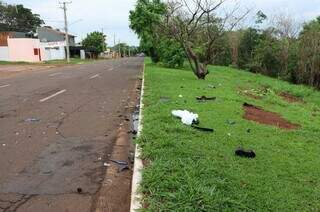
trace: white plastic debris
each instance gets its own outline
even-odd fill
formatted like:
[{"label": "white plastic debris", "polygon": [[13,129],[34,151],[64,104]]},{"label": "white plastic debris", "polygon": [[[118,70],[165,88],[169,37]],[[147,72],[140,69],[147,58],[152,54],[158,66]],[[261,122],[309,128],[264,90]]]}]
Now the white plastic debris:
[{"label": "white plastic debris", "polygon": [[193,122],[197,122],[198,118],[198,114],[195,114],[186,110],[173,110],[172,113],[173,116],[181,118],[182,123],[191,126]]},{"label": "white plastic debris", "polygon": [[180,98],[184,97],[180,94],[179,97]]},{"label": "white plastic debris", "polygon": [[110,167],[110,164],[106,163],[102,164],[106,167]]}]

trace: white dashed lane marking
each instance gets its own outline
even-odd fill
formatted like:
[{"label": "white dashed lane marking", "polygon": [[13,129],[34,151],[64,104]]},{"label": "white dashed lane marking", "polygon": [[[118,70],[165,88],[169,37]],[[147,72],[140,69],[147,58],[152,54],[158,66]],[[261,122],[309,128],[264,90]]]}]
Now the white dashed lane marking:
[{"label": "white dashed lane marking", "polygon": [[9,87],[10,85],[11,84],[7,84],[5,85],[0,85],[0,89],[1,88]]},{"label": "white dashed lane marking", "polygon": [[57,72],[59,73],[55,73],[48,75],[51,77],[56,76],[61,74],[63,73]]},{"label": "white dashed lane marking", "polygon": [[92,76],[88,79],[93,79],[99,77],[99,74],[97,74]]},{"label": "white dashed lane marking", "polygon": [[47,97],[40,100],[38,101],[43,102],[44,102],[52,98],[65,92],[66,92],[65,88],[64,90],[62,90],[58,92]]}]

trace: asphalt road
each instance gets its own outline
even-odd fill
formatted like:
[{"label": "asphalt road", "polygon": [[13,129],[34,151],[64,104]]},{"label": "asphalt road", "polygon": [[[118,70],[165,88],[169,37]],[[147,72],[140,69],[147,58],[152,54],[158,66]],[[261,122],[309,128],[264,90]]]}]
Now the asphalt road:
[{"label": "asphalt road", "polygon": [[[101,61],[91,64],[61,67],[29,73],[20,74],[10,78],[0,79],[0,211],[34,212],[53,211],[65,211],[74,212],[91,211],[95,196],[99,189],[107,168],[103,164],[112,150],[114,139],[114,135],[120,123],[127,105],[130,100],[130,92],[134,89],[141,72],[143,58],[125,58],[120,60]],[[77,187],[82,189],[81,195],[77,191]]]}]

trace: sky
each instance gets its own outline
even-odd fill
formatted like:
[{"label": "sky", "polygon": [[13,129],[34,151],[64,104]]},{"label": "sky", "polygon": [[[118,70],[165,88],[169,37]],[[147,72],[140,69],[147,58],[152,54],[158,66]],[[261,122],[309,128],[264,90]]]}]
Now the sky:
[{"label": "sky", "polygon": [[[139,41],[136,35],[129,29],[129,11],[133,9],[136,3],[136,0],[73,0],[72,3],[68,4],[68,16],[70,27],[70,33],[77,35],[77,41],[81,41],[85,37],[88,32],[97,31],[103,31],[107,36],[107,41],[108,45],[113,46],[115,37],[116,42],[125,42],[131,45],[139,45]],[[241,4],[244,7],[252,9],[252,15],[255,11],[262,10],[268,17],[281,13],[285,13],[290,15],[300,22],[308,21],[320,15],[320,0],[238,0]],[[59,8],[59,0],[1,0],[10,4],[22,4],[32,9],[34,13],[38,13],[46,23],[46,24],[62,30],[64,26],[63,19],[63,10]]]}]

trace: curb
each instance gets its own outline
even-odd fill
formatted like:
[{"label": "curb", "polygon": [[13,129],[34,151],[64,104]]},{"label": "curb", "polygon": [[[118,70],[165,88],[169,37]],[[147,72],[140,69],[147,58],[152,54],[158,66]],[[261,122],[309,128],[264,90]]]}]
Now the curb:
[{"label": "curb", "polygon": [[[136,144],[135,152],[134,165],[132,180],[131,202],[130,207],[130,212],[134,212],[142,208],[141,201],[140,203],[141,198],[141,194],[139,194],[138,189],[140,185],[142,178],[142,174],[143,164],[141,158],[140,160],[141,150],[138,144]],[[143,118],[142,112],[143,106],[144,85],[144,80],[145,64],[143,64],[142,78],[142,84],[140,98],[139,118],[138,131],[137,136],[140,137],[143,126],[142,122]]]}]

